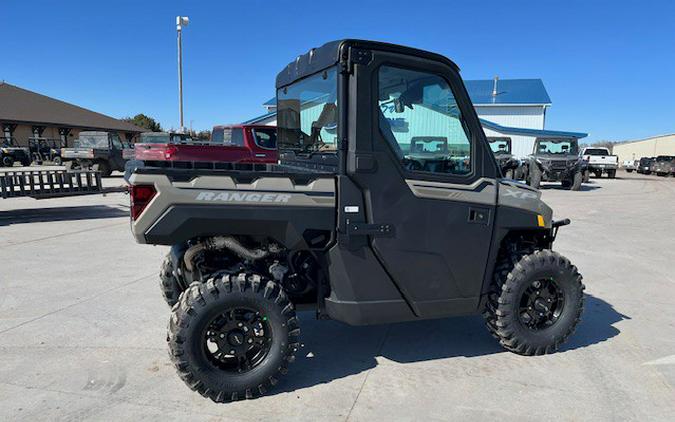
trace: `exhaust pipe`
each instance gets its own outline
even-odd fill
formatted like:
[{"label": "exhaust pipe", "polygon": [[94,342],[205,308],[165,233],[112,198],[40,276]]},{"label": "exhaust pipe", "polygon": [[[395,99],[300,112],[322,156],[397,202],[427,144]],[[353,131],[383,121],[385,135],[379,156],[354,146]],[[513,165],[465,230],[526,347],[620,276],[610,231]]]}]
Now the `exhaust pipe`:
[{"label": "exhaust pipe", "polygon": [[232,236],[218,236],[207,239],[204,241],[192,246],[185,252],[184,259],[186,270],[193,271],[194,268],[193,261],[196,256],[203,251],[210,250],[221,250],[226,249],[238,256],[249,261],[254,261],[265,257],[272,253],[268,250],[258,249],[249,249],[244,246]]}]

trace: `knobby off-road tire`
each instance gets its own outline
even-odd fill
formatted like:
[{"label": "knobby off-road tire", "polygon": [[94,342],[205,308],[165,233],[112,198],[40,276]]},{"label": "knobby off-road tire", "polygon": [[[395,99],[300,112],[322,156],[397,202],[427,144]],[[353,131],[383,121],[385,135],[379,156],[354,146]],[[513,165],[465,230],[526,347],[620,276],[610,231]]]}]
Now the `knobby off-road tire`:
[{"label": "knobby off-road tire", "polygon": [[170,255],[167,255],[162,263],[159,276],[159,283],[162,294],[167,304],[172,307],[177,303],[180,295],[184,290],[179,281],[174,274]]},{"label": "knobby off-road tire", "polygon": [[536,189],[539,189],[541,181],[542,175],[541,171],[537,165],[532,165],[528,170],[528,179],[527,181],[528,185]]},{"label": "knobby off-road tire", "polygon": [[579,191],[581,187],[583,178],[583,176],[581,172],[576,172],[573,177],[572,181],[569,187],[571,191]]},{"label": "knobby off-road tire", "polygon": [[[294,361],[298,346],[299,328],[293,305],[278,285],[258,275],[241,274],[237,276],[219,275],[211,278],[205,283],[195,282],[183,293],[172,311],[167,337],[171,358],[181,378],[191,389],[216,402],[224,402],[258,397],[275,385],[280,377],[286,374],[288,364]],[[259,343],[268,350],[256,365],[242,365],[245,370],[241,370],[240,357],[234,358],[240,351],[226,349],[238,347],[230,344],[241,344],[237,337],[241,336],[241,343],[245,346],[251,339],[254,347]],[[253,315],[246,318],[257,321],[259,329],[236,331],[242,326],[235,322],[241,308]],[[223,321],[225,327],[234,327],[225,335],[214,326]],[[257,335],[263,332],[265,341],[251,336],[252,331]],[[206,338],[218,340],[216,353],[212,350],[216,345]],[[248,319],[240,319],[246,328]]]},{"label": "knobby off-road tire", "polygon": [[[511,254],[502,258],[495,268],[493,289],[489,297],[484,315],[488,329],[505,349],[521,355],[540,355],[556,352],[560,346],[575,330],[583,311],[583,290],[582,277],[568,259],[551,250],[542,250],[521,256]],[[560,293],[561,300],[554,300],[555,305],[549,309],[552,315],[556,314],[555,320],[546,322],[546,317],[542,317],[541,325],[532,325],[533,319],[524,318],[527,311],[529,293],[540,295],[539,289],[543,290],[551,286],[555,286],[555,291]],[[537,298],[535,312],[548,313],[546,300],[541,301]]]},{"label": "knobby off-road tire", "polygon": [[92,166],[92,170],[100,172],[102,177],[107,177],[111,176],[112,172],[112,171],[111,167],[109,163],[105,161],[98,161]]}]

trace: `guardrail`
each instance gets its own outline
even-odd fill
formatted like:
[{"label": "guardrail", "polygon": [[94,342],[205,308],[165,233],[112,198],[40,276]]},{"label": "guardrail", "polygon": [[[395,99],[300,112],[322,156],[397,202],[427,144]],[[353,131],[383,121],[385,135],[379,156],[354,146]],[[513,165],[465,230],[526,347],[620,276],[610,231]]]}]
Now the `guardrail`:
[{"label": "guardrail", "polygon": [[30,171],[0,171],[0,192],[2,198],[23,197],[43,198],[104,193],[99,172],[93,171],[42,170]]}]

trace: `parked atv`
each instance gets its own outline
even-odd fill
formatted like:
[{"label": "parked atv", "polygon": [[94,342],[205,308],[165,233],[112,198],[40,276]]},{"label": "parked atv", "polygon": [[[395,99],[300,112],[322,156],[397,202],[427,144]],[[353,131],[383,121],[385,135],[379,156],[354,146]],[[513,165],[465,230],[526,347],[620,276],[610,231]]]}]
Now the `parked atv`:
[{"label": "parked atv", "polygon": [[295,310],[312,309],[319,319],[333,319],[353,325],[377,324],[483,313],[489,331],[505,349],[525,356],[553,353],[571,336],[583,312],[583,283],[577,268],[552,248],[558,229],[570,221],[552,221],[552,211],[540,198],[540,191],[503,179],[455,64],[445,57],[416,49],[369,41],[345,40],[332,42],[297,58],[276,77],[279,155],[293,157],[293,164],[268,164],[265,172],[138,167],[131,176],[131,230],[138,243],[172,245],[171,252],[162,266],[160,277],[165,297],[173,307],[168,329],[169,353],[181,378],[190,388],[217,402],[254,398],[270,390],[285,374],[299,347],[300,324]]},{"label": "parked atv", "polygon": [[79,133],[79,138],[75,140],[73,148],[63,148],[61,156],[66,163],[66,167],[70,169],[88,169],[99,171],[103,177],[107,177],[111,175],[112,171],[124,171],[126,161],[123,155],[124,145],[116,132],[109,132],[84,131]]},{"label": "parked atv", "polygon": [[5,138],[0,138],[0,166],[11,167],[17,162],[21,163],[22,166],[29,166],[31,163],[30,153],[28,148],[24,147],[20,147],[16,145],[14,138],[3,137]]},{"label": "parked atv", "polygon": [[521,161],[514,157],[512,153],[512,149],[511,138],[507,137],[487,137],[490,147],[501,170],[503,176],[508,179],[520,179],[522,176],[522,165]]},{"label": "parked atv", "polygon": [[537,138],[535,142],[533,154],[529,156],[526,161],[525,174],[525,179],[530,187],[539,188],[541,181],[557,181],[561,182],[562,186],[571,190],[578,191],[584,178],[584,172],[588,170],[587,165],[579,155],[578,144],[577,139],[563,138],[564,139],[552,138]]},{"label": "parked atv", "polygon": [[61,155],[61,149],[60,140],[44,138],[28,138],[31,159],[40,165],[46,162],[50,162],[54,165],[60,166],[63,162]]}]

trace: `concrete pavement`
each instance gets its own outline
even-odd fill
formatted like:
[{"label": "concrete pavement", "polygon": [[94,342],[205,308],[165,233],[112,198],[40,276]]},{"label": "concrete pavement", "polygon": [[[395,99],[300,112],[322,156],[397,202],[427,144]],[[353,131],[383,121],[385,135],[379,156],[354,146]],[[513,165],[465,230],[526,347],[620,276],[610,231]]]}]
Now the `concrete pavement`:
[{"label": "concrete pavement", "polygon": [[128,197],[123,194],[45,200],[13,199],[0,202],[0,420],[234,420],[483,420],[497,417],[530,420],[673,420],[675,416],[675,297],[675,179],[620,173],[618,180],[594,179],[579,192],[564,191],[552,185],[543,187],[544,198],[555,210],[556,218],[570,217],[573,225],[562,228],[555,248],[578,265],[587,288],[586,309],[580,328],[559,354],[526,358],[503,351],[488,334],[479,316],[368,327],[350,327],[334,322],[317,322],[311,313],[301,313],[302,348],[284,381],[263,399],[217,405],[190,391],[178,378],[166,354],[165,331],[169,313],[157,286],[157,273],[166,248],[134,244],[128,228]]}]

